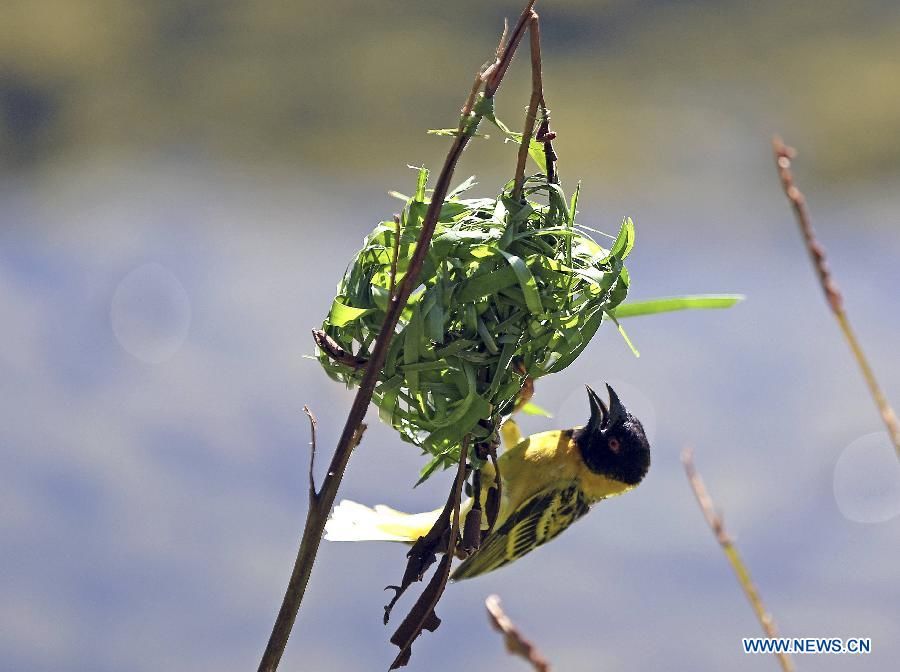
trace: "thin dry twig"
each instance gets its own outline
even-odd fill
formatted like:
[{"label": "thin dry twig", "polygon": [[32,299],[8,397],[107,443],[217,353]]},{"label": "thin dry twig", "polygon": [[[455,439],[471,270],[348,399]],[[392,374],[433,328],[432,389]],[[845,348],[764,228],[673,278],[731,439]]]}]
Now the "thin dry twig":
[{"label": "thin dry twig", "polygon": [[[777,637],[777,631],[773,618],[766,610],[759,593],[741,556],[725,528],[721,515],[716,512],[716,508],[694,464],[693,451],[688,447],[682,453],[681,459],[690,485],[706,520],[713,532],[735,574],[767,637],[772,638]],[[795,669],[792,661],[786,653],[777,653],[783,672],[791,672]]]},{"label": "thin dry twig", "polygon": [[312,334],[316,346],[332,360],[357,370],[365,366],[368,360],[364,357],[354,355],[343,348],[332,338],[325,331],[318,329],[313,329]]},{"label": "thin dry twig", "polygon": [[[519,199],[522,194],[526,165],[532,138],[544,144],[548,183],[558,183],[555,168],[557,156],[553,148],[552,142],[557,136],[549,127],[550,117],[546,104],[543,89],[539,15],[533,11],[529,25],[532,83],[532,90],[517,158],[517,164],[514,176],[513,198]],[[541,112],[541,121],[535,134],[538,108]]]},{"label": "thin dry twig", "polygon": [[457,473],[450,499],[453,507],[446,550],[434,574],[426,587],[390,640],[401,649],[389,669],[393,670],[406,665],[410,658],[412,645],[423,630],[434,631],[441,623],[435,612],[436,605],[443,593],[449,578],[451,565],[457,545],[460,527],[459,521],[463,481],[465,481],[468,443],[464,442]]},{"label": "thin dry twig", "polygon": [[316,435],[317,425],[317,420],[315,416],[308,406],[304,405],[303,410],[309,419],[311,436],[310,445],[311,449],[308,476],[309,486],[309,505],[311,509],[315,505],[318,495],[316,491],[314,476],[314,466],[317,443]]},{"label": "thin dry twig", "polygon": [[503,634],[504,641],[507,651],[514,655],[520,656],[528,662],[536,672],[550,672],[551,668],[549,663],[533,644],[523,636],[512,621],[501,608],[500,599],[497,595],[491,595],[484,601],[488,613],[489,621],[494,629]]},{"label": "thin dry twig", "polygon": [[493,444],[489,446],[489,455],[494,471],[494,487],[488,489],[484,508],[488,523],[487,529],[482,532],[482,538],[486,538],[492,533],[499,515],[500,504],[502,499],[502,480],[497,455],[497,446]]},{"label": "thin dry twig", "polygon": [[538,106],[543,100],[540,47],[539,16],[532,10],[528,26],[530,34],[532,71],[532,89],[531,96],[527,110],[521,142],[518,150],[517,163],[514,175],[513,199],[517,201],[521,198],[524,181],[524,175],[531,141],[536,123]]},{"label": "thin dry twig", "polygon": [[[258,668],[259,672],[275,672],[286,646],[304,595],[323,534],[326,521],[336,496],[352,451],[362,437],[362,423],[372,397],[400,316],[417,284],[435,229],[441,208],[447,195],[456,166],[472,134],[461,131],[455,137],[439,174],[409,266],[395,293],[390,299],[383,324],[364,369],[363,376],[320,490],[308,512],[303,534],[283,601]],[[484,81],[484,96],[491,99],[498,89],[526,28],[535,0],[530,0],[518,21],[507,46],[489,76],[479,76],[478,81]],[[465,119],[460,121],[460,131],[470,121],[478,122],[481,117],[470,118],[474,113],[467,101]],[[473,134],[477,123],[470,124]]]},{"label": "thin dry twig", "polygon": [[[386,626],[389,621],[394,607],[401,597],[412,584],[422,580],[426,572],[437,560],[438,553],[447,551],[450,535],[452,516],[457,503],[455,487],[452,487],[442,510],[437,519],[425,536],[421,537],[415,542],[407,553],[408,561],[400,584],[386,586],[385,590],[394,590],[395,594],[385,607],[383,621]],[[466,451],[461,449],[461,455],[465,455]]]},{"label": "thin dry twig", "polygon": [[482,477],[481,468],[476,468],[472,475],[472,506],[464,519],[462,539],[459,548],[463,556],[468,557],[474,553],[480,548],[481,540],[481,528],[483,512],[482,503]]},{"label": "thin dry twig", "polygon": [[796,155],[796,150],[788,146],[777,135],[773,140],[773,148],[778,172],[782,186],[793,210],[811,260],[830,308],[834,315],[860,369],[888,432],[898,457],[900,459],[900,422],[882,390],[855,334],[844,307],[843,297],[832,276],[826,260],[825,248],[816,239],[804,195],[795,184],[791,168],[791,161]]},{"label": "thin dry twig", "polygon": [[[495,95],[501,84],[521,40],[534,14],[533,9],[536,0],[530,0],[521,14],[511,35],[509,41],[502,54],[490,71],[490,76],[486,71],[485,76],[486,83],[484,93],[486,97],[491,98]],[[508,30],[505,25],[504,34]]]}]

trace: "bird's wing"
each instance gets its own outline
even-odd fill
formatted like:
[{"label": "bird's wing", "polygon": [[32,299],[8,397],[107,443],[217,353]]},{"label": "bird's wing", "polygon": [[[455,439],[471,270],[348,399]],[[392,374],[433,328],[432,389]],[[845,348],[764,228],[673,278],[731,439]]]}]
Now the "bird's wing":
[{"label": "bird's wing", "polygon": [[545,489],[524,502],[505,522],[484,540],[479,550],[458,566],[451,578],[458,580],[478,575],[493,570],[521,557],[537,547],[554,538],[589,510],[590,503],[576,483]]}]

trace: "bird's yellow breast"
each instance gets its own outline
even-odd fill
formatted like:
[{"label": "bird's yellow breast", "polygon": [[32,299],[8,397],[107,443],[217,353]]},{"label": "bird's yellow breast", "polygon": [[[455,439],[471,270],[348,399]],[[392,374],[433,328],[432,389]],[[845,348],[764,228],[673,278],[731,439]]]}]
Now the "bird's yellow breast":
[{"label": "bird's yellow breast", "polygon": [[576,483],[588,500],[593,502],[628,491],[634,487],[593,472],[585,465],[580,451],[573,438],[573,430],[554,430],[531,435],[503,453],[498,462],[504,487],[502,495],[499,521],[503,520],[524,502],[539,492],[554,484],[565,487]]}]

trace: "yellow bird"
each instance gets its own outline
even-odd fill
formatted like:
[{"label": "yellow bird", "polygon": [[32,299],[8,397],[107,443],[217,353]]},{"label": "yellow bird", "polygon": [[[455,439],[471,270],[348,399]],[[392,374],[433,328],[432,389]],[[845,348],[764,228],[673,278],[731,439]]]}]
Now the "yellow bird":
[{"label": "yellow bird", "polygon": [[[480,549],[458,566],[452,576],[454,581],[482,574],[508,564],[554,538],[587,512],[594,503],[626,492],[637,486],[647,473],[650,463],[650,447],[640,421],[627,411],[612,388],[608,384],[609,400],[608,407],[591,388],[587,388],[591,414],[585,427],[538,433],[523,439],[515,423],[509,420],[503,425],[502,434],[507,448],[498,459],[502,482],[500,507],[494,530],[482,540]],[[336,507],[326,525],[326,539],[333,541],[358,541],[379,540],[412,543],[426,534],[442,510],[416,514],[407,514],[382,505],[370,508],[345,499]],[[494,486],[494,472],[489,462],[483,470],[481,500],[485,501],[488,490]],[[462,504],[461,520],[472,506],[470,499]]]}]

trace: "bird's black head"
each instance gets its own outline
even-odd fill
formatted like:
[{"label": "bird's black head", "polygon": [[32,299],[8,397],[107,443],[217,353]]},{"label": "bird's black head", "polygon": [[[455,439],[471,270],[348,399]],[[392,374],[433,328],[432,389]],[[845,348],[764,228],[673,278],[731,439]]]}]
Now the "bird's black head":
[{"label": "bird's black head", "polygon": [[591,415],[587,425],[575,431],[573,437],[588,468],[594,472],[630,485],[636,485],[645,477],[650,465],[650,447],[640,421],[627,411],[612,388],[607,384],[610,399],[608,408],[600,398],[591,388],[587,387],[591,411]]}]

